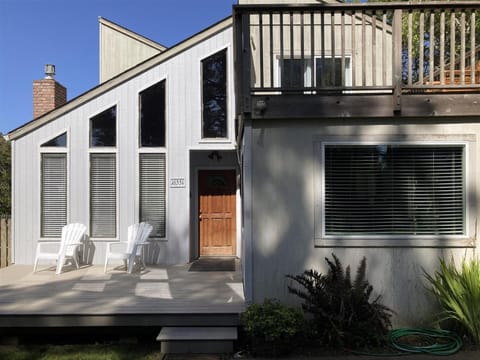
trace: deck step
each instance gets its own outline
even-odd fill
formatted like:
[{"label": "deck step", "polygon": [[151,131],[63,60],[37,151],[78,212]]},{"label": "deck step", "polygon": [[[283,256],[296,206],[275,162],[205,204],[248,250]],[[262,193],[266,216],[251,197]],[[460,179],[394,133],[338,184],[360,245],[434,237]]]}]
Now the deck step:
[{"label": "deck step", "polygon": [[237,338],[237,327],[163,327],[158,335],[156,340],[161,342],[161,352],[168,354],[169,353],[229,353],[233,351],[233,343]]}]

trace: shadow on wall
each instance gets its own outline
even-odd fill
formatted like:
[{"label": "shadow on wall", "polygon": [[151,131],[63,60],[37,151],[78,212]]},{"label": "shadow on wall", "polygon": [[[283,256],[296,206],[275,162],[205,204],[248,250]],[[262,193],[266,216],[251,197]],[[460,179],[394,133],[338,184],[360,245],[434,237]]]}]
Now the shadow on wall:
[{"label": "shadow on wall", "polygon": [[[419,140],[417,135],[446,134],[445,128],[435,131],[435,127],[447,124],[447,120],[435,120],[435,124],[425,120],[405,121],[400,125],[394,125],[392,120],[375,120],[359,125],[359,120],[341,119],[333,121],[318,120],[290,120],[269,121],[255,120],[253,131],[253,197],[254,201],[253,218],[253,243],[254,301],[261,302],[265,298],[278,298],[287,303],[296,304],[298,300],[288,293],[286,274],[296,275],[307,269],[313,268],[321,272],[327,271],[325,259],[335,253],[345,266],[350,265],[353,272],[364,255],[367,260],[367,276],[377,295],[382,295],[383,303],[395,311],[394,325],[416,325],[429,323],[435,307],[434,299],[429,294],[423,271],[431,273],[438,267],[438,259],[452,254],[457,258],[474,253],[474,249],[439,247],[358,247],[323,247],[314,245],[314,228],[323,220],[315,218],[315,196],[316,186],[314,182],[316,164],[319,160],[311,142],[334,138],[355,141],[372,141],[380,135],[383,142]],[[475,189],[469,188],[468,198],[476,204],[477,194]],[[466,134],[463,125],[459,134]]]}]

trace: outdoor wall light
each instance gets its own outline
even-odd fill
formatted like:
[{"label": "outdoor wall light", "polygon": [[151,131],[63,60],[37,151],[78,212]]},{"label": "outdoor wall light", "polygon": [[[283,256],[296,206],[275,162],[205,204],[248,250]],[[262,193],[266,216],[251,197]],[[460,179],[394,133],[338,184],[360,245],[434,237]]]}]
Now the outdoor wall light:
[{"label": "outdoor wall light", "polygon": [[209,153],[208,158],[212,160],[215,159],[218,161],[219,161],[223,158],[222,157],[219,152],[219,151],[216,150]]}]

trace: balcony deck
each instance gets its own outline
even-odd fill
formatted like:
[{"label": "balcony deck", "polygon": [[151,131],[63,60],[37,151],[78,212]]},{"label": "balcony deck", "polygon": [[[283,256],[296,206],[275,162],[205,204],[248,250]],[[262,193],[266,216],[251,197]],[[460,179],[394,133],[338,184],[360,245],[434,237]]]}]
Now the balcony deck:
[{"label": "balcony deck", "polygon": [[332,3],[318,4],[238,5],[234,7],[234,16],[237,100],[237,114],[254,119],[334,118],[372,117],[376,118],[423,117],[477,117],[480,94],[480,38],[477,33],[480,26],[480,2],[456,1],[443,2],[433,1],[418,3],[405,2],[348,4]]},{"label": "balcony deck", "polygon": [[236,259],[236,271],[220,271],[198,272],[189,271],[190,264],[163,267],[151,266],[139,273],[130,274],[116,269],[105,274],[101,266],[89,266],[76,270],[68,271],[56,276],[53,268],[44,268],[34,274],[30,265],[13,265],[0,270],[0,327],[73,326],[139,326],[194,325],[234,325],[238,322],[238,316],[244,309],[245,305],[240,264]]}]

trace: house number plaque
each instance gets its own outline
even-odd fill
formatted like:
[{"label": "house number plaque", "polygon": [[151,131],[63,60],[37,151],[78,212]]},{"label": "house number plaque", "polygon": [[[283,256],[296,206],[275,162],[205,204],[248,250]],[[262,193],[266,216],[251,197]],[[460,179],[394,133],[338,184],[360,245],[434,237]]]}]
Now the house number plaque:
[{"label": "house number plaque", "polygon": [[181,177],[177,178],[170,178],[170,187],[173,188],[184,188],[185,186],[185,178]]}]

